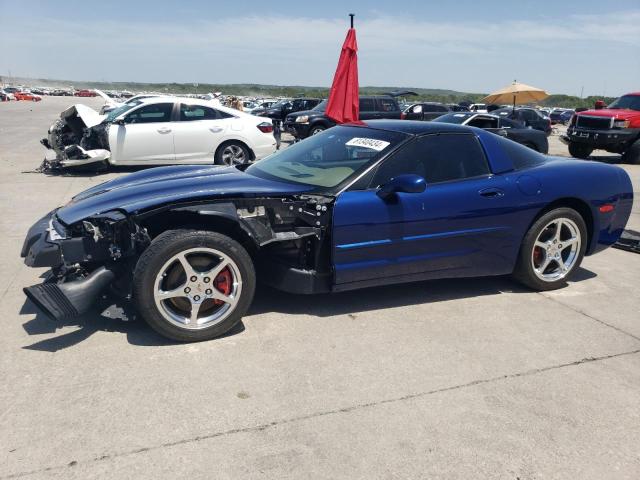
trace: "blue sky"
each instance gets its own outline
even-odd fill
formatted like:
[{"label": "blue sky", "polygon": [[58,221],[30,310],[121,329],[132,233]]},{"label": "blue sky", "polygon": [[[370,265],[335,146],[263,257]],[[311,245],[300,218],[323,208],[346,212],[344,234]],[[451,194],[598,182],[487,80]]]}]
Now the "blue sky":
[{"label": "blue sky", "polygon": [[592,1],[465,0],[449,1],[287,1],[145,1],[28,1],[28,8],[17,7],[15,1],[0,0],[0,74],[79,80],[223,83],[256,83],[330,86],[350,12],[356,13],[359,49],[360,85],[442,88],[474,92],[489,92],[516,80],[535,85],[554,93],[579,94],[583,86],[585,95],[617,95],[640,89],[640,0]]}]

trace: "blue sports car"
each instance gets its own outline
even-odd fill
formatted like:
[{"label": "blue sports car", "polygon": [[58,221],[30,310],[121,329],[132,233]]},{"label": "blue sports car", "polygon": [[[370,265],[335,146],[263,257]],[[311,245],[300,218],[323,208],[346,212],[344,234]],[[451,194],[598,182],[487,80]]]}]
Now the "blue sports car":
[{"label": "blue sports car", "polygon": [[296,293],[332,292],[393,283],[442,278],[513,274],[514,278],[536,291],[560,288],[579,267],[584,255],[591,255],[617,242],[632,210],[632,186],[626,171],[612,165],[547,157],[507,139],[476,128],[442,123],[381,120],[335,127],[255,163],[233,167],[173,166],[145,170],[104,183],[76,195],[68,204],[47,214],[30,229],[21,252],[27,266],[52,268],[44,283],[24,289],[27,296],[54,320],[76,316],[89,310],[97,296],[107,288],[131,298],[142,317],[162,335],[180,341],[198,341],[220,336],[237,324],[252,302],[257,279],[281,289]]}]

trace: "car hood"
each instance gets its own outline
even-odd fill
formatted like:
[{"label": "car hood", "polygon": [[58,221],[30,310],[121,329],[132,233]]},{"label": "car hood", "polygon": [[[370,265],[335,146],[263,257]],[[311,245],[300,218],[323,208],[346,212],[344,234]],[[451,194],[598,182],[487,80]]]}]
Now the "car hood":
[{"label": "car hood", "polygon": [[99,113],[90,107],[83,104],[75,104],[63,111],[60,115],[61,120],[67,122],[72,121],[73,118],[78,118],[85,128],[89,128],[99,124],[104,120],[106,116]]},{"label": "car hood", "polygon": [[113,210],[119,210],[134,214],[149,209],[172,203],[234,197],[282,196],[311,191],[312,187],[268,180],[246,173],[234,167],[202,166],[171,166],[153,168],[128,175],[100,184],[77,195],[66,205],[57,210],[56,215],[63,224],[70,225],[97,214]]},{"label": "car hood", "polygon": [[640,118],[640,111],[633,110],[629,109],[601,109],[597,110],[592,110],[582,111],[577,114],[580,115],[596,116],[607,117],[613,117],[617,119],[622,119],[622,120],[634,118]]}]

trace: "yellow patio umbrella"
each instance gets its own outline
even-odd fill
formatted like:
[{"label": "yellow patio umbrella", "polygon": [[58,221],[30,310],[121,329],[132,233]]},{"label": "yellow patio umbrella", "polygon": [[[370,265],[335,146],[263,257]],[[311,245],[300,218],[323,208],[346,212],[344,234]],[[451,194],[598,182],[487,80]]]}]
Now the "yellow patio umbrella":
[{"label": "yellow patio umbrella", "polygon": [[546,99],[549,95],[546,91],[535,87],[514,81],[512,84],[495,92],[494,92],[482,99],[482,103],[493,104],[505,104],[512,103],[515,109],[515,104],[522,104],[536,102]]}]

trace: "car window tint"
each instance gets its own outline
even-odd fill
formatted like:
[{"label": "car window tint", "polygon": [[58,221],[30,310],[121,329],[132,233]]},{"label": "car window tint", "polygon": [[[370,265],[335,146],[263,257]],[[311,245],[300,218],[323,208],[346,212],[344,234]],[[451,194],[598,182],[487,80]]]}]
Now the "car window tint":
[{"label": "car window tint", "polygon": [[373,188],[382,185],[400,174],[416,174],[422,176],[429,183],[436,183],[454,180],[459,180],[489,174],[489,168],[482,149],[475,135],[461,134],[440,134],[420,137],[407,145],[379,166],[372,182]]},{"label": "car window tint", "polygon": [[380,98],[379,101],[380,106],[380,110],[384,112],[389,112],[394,111],[398,109],[395,103],[392,99],[386,98]]},{"label": "car window tint", "polygon": [[499,137],[497,140],[507,156],[511,159],[515,170],[533,167],[545,163],[546,161],[545,157],[532,149],[510,140]]},{"label": "car window tint", "polygon": [[375,111],[375,104],[374,99],[370,98],[361,98],[359,101],[359,108],[360,112],[366,112]]},{"label": "car window tint", "polygon": [[198,105],[181,104],[180,109],[180,120],[183,121],[210,120],[214,120],[219,118],[218,112],[214,109],[209,107]]},{"label": "car window tint", "polygon": [[492,128],[498,128],[498,118],[488,117],[483,117],[479,116],[474,118],[467,123],[468,127],[469,126],[485,129]]},{"label": "car window tint", "polygon": [[173,107],[173,103],[158,103],[144,106],[128,114],[125,118],[125,123],[145,123],[168,122],[171,120],[171,114]]},{"label": "car window tint", "polygon": [[422,113],[423,109],[423,106],[421,105],[416,105],[412,107],[412,113]]},{"label": "car window tint", "polygon": [[500,118],[500,127],[503,128],[522,128],[522,125],[516,122],[506,118]]}]

